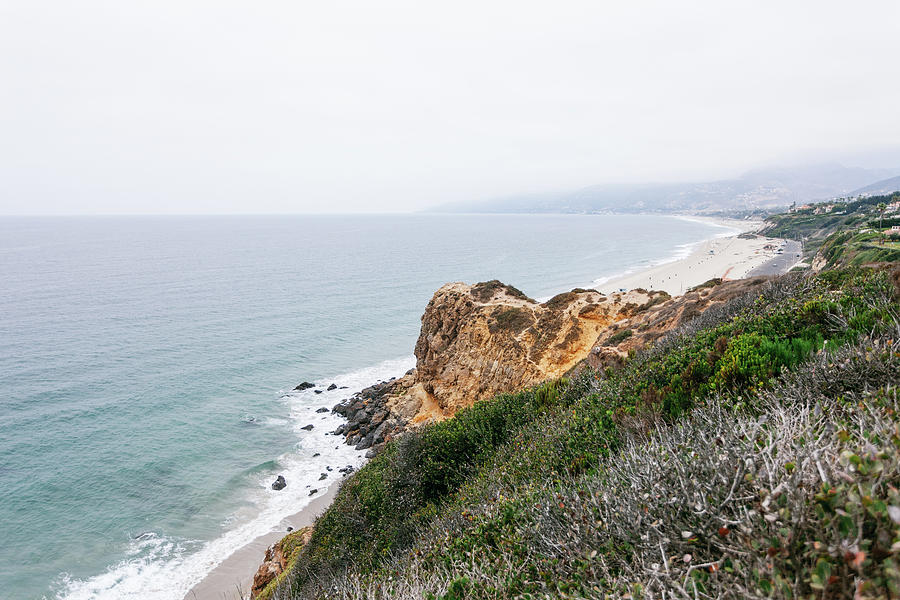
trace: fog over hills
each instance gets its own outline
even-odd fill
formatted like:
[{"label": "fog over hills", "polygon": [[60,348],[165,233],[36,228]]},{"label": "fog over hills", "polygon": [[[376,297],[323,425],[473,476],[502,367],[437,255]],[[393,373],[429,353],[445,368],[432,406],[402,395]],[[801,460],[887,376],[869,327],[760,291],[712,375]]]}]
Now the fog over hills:
[{"label": "fog over hills", "polygon": [[701,213],[764,211],[783,208],[794,202],[801,203],[866,192],[875,193],[900,181],[900,169],[872,169],[844,166],[834,162],[796,167],[783,167],[751,170],[737,178],[704,182],[628,184],[600,184],[568,192],[516,195],[484,201],[444,204],[432,210],[441,212],[518,213],[688,212]]}]

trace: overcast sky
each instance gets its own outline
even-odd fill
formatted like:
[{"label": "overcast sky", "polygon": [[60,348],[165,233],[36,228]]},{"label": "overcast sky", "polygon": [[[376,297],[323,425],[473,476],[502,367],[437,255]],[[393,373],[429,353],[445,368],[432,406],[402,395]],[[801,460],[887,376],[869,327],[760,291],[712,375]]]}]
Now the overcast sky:
[{"label": "overcast sky", "polygon": [[727,177],[763,163],[834,156],[900,145],[900,1],[829,1],[541,1],[424,2],[308,0],[248,2],[11,0],[0,3],[0,213],[228,213],[390,211],[525,192],[565,190],[602,182],[664,181]]}]

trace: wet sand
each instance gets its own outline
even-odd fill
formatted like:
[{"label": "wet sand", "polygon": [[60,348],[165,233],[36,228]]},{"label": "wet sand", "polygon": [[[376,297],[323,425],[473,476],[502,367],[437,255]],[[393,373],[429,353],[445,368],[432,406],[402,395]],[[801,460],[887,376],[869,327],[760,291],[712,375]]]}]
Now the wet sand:
[{"label": "wet sand", "polygon": [[249,598],[253,577],[263,561],[266,549],[287,534],[286,528],[290,526],[296,530],[312,524],[317,516],[326,510],[333,500],[339,488],[340,480],[329,485],[325,493],[313,499],[311,503],[298,512],[283,520],[280,529],[261,536],[235,552],[213,570],[185,596],[185,600],[240,600]]}]

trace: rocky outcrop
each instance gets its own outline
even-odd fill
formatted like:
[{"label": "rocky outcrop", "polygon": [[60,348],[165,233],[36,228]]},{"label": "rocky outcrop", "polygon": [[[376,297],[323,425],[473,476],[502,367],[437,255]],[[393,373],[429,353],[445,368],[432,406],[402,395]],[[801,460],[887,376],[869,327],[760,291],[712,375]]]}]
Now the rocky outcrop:
[{"label": "rocky outcrop", "polygon": [[270,590],[266,590],[281,574],[285,572],[300,550],[308,543],[312,533],[312,527],[305,527],[289,534],[267,549],[264,560],[254,576],[251,591],[251,599],[266,597],[270,596]]},{"label": "rocky outcrop", "polygon": [[472,285],[451,283],[439,288],[426,308],[415,352],[418,366],[402,378],[377,384],[336,406],[334,410],[349,420],[335,432],[360,449],[370,449],[371,456],[387,441],[409,427],[444,419],[477,401],[563,375],[588,356],[600,334],[612,324],[634,315],[646,306],[668,298],[665,293],[637,290],[608,298],[595,290],[577,289],[558,295],[543,303],[536,302],[514,288],[496,280]]},{"label": "rocky outcrop", "polygon": [[578,289],[558,295],[543,303],[529,299],[516,289],[494,280],[470,286],[460,283],[447,284],[438,290],[426,308],[415,352],[417,359],[417,382],[435,402],[445,417],[479,400],[532,385],[564,374],[588,355],[600,332],[652,299],[651,294],[643,291],[630,292],[613,301],[595,290]]},{"label": "rocky outcrop", "polygon": [[828,261],[820,250],[814,257],[811,263],[810,267],[813,272],[817,273],[824,269],[827,265]]},{"label": "rocky outcrop", "polygon": [[397,410],[397,398],[405,397],[409,401],[408,391],[415,383],[415,369],[401,379],[378,383],[365,389],[334,407],[333,411],[347,418],[347,423],[340,426],[334,433],[345,437],[347,443],[353,445],[359,450],[370,449],[370,458],[385,443],[401,431],[405,430],[410,420],[401,410]]}]

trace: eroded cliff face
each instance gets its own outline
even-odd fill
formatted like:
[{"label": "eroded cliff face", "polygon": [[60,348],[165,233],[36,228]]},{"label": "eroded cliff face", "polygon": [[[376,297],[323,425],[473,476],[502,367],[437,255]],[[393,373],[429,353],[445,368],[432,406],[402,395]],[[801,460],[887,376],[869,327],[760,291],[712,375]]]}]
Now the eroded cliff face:
[{"label": "eroded cliff face", "polygon": [[444,416],[450,416],[460,409],[499,393],[514,391],[564,374],[588,355],[600,332],[616,321],[626,318],[636,307],[650,301],[650,295],[643,292],[632,292],[617,300],[610,300],[594,290],[576,290],[558,295],[542,304],[526,297],[516,289],[495,281],[470,286],[460,283],[447,284],[438,290],[428,305],[422,319],[422,328],[415,349],[417,359],[416,380],[433,400]]},{"label": "eroded cliff face", "polygon": [[403,378],[371,387],[336,407],[336,411],[348,417],[348,423],[337,430],[360,449],[370,448],[373,455],[381,445],[406,428],[451,417],[459,410],[500,393],[511,392],[563,375],[589,356],[599,336],[613,324],[637,315],[645,305],[667,300],[666,293],[637,290],[607,298],[595,290],[578,289],[558,295],[544,303],[538,303],[514,288],[496,280],[472,285],[449,283],[440,288],[426,307],[415,351],[418,366]]}]

